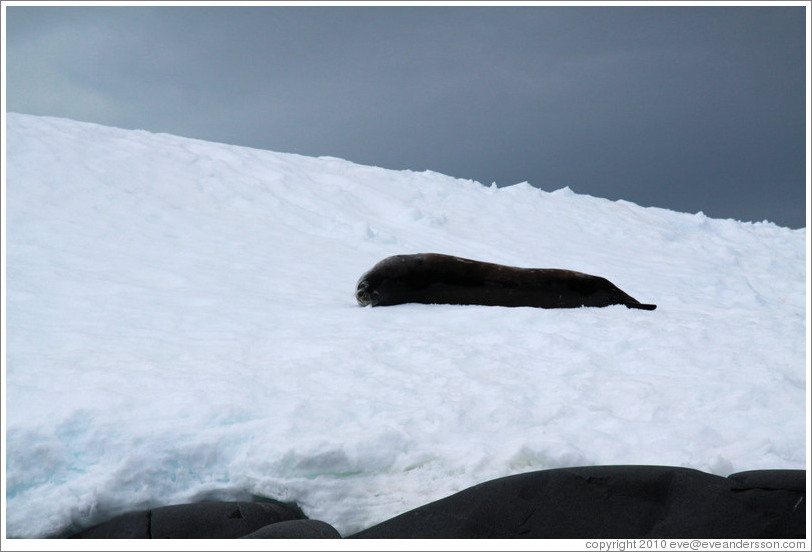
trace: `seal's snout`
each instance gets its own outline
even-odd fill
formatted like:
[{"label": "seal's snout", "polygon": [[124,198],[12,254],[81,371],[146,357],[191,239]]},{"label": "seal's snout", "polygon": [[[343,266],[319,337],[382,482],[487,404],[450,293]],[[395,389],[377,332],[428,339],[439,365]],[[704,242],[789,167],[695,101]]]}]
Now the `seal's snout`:
[{"label": "seal's snout", "polygon": [[375,306],[378,301],[378,291],[369,291],[369,284],[365,281],[360,281],[356,290],[356,298],[359,305],[363,306],[370,305]]}]

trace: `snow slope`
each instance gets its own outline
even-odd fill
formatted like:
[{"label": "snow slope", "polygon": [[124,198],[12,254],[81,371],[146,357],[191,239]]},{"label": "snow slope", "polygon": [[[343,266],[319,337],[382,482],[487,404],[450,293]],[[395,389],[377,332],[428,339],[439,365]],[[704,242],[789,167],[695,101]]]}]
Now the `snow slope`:
[{"label": "snow slope", "polygon": [[[212,498],[246,498],[256,495],[298,502],[309,516],[332,524],[345,535],[485,480],[532,470],[592,464],[659,464],[690,467],[720,475],[748,469],[805,468],[805,230],[711,218],[575,194],[566,188],[549,194],[524,183],[500,189],[431,172],[391,171],[331,158],[311,158],[49,118],[7,115],[7,189],[6,514],[8,537],[39,537],[100,522],[127,510]],[[604,276],[639,300],[659,304],[653,313],[614,307],[565,310],[435,305],[359,308],[353,298],[357,277],[386,255],[434,251],[518,266],[566,268]]]}]

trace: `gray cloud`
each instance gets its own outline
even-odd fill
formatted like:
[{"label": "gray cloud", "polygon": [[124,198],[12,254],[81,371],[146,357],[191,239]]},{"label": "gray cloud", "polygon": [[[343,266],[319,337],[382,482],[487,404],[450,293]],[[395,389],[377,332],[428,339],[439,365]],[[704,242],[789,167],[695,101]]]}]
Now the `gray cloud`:
[{"label": "gray cloud", "polygon": [[742,220],[769,220],[791,227],[805,226],[805,24],[803,7],[215,7],[8,7],[7,12],[7,106],[12,111],[59,116],[309,155],[329,155],[389,168],[429,169],[490,184],[506,185],[526,180],[546,190],[568,186],[581,193]]}]

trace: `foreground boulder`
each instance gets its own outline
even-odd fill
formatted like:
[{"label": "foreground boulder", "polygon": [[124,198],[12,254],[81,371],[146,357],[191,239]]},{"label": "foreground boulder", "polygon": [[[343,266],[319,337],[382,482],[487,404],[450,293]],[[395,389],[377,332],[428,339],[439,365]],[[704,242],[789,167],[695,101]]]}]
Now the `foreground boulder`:
[{"label": "foreground boulder", "polygon": [[328,539],[341,538],[341,536],[335,528],[324,522],[316,520],[304,519],[302,520],[296,520],[280,522],[266,526],[254,532],[239,538],[248,539]]},{"label": "foreground boulder", "polygon": [[805,538],[805,472],[801,470],[765,470],[735,474],[725,478],[686,468],[650,466],[596,466],[541,471],[502,478],[480,484],[448,497],[410,511],[351,536],[350,538],[582,538]]},{"label": "foreground boulder", "polygon": [[187,539],[236,538],[247,535],[269,525],[287,521],[305,519],[304,515],[297,506],[271,500],[270,502],[203,502],[162,507],[125,514],[102,524],[76,534],[71,538],[124,538],[131,539],[154,538],[183,538]]},{"label": "foreground boulder", "polygon": [[[686,468],[655,466],[593,466],[539,471],[492,480],[415,509],[350,536],[354,538],[398,539],[417,538],[580,538],[770,538],[805,539],[806,482],[804,470],[761,470],[736,473],[726,478]],[[266,502],[206,502],[164,507],[129,513],[77,534],[72,538],[212,538],[297,539],[340,538],[340,534],[326,522],[308,519],[296,505],[270,501]]]}]

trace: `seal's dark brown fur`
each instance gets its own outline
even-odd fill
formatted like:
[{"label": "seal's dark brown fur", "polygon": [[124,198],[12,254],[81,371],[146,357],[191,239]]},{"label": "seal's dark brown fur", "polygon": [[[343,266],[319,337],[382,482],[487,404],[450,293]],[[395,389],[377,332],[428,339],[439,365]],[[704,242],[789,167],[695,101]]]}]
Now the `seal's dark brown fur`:
[{"label": "seal's dark brown fur", "polygon": [[439,254],[396,255],[382,260],[360,278],[356,287],[356,299],[360,305],[383,306],[407,303],[426,303],[465,304],[513,307],[524,306],[547,308],[572,308],[585,306],[598,307],[619,304],[632,308],[654,310],[657,305],[641,303],[618,288],[605,278],[568,270],[512,267]]}]

